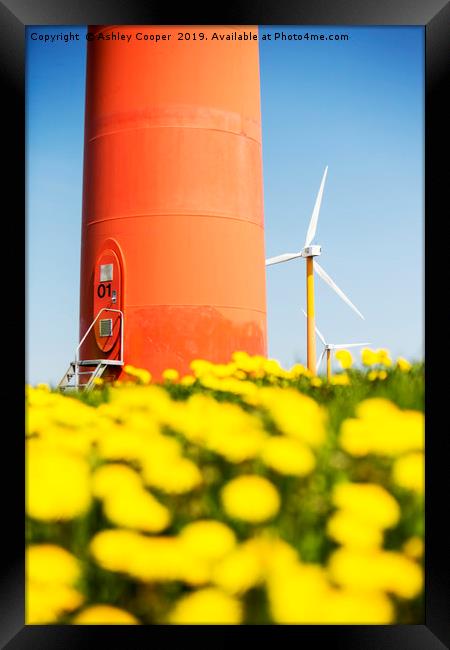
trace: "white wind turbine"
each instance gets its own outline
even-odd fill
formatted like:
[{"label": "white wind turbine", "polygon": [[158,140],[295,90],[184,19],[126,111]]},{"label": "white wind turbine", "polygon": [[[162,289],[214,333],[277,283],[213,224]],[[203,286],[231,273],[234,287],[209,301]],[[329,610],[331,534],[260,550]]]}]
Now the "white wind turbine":
[{"label": "white wind turbine", "polygon": [[323,192],[328,170],[328,166],[326,166],[317,196],[305,240],[304,246],[299,252],[293,253],[288,253],[266,259],[265,265],[268,266],[279,263],[285,262],[302,257],[306,258],[306,278],[307,300],[307,366],[311,372],[316,373],[315,317],[314,310],[314,277],[313,272],[315,270],[319,277],[335,291],[341,299],[345,302],[363,319],[365,318],[361,313],[318,263],[313,261],[313,258],[321,254],[321,245],[312,245],[316,232]]},{"label": "white wind turbine", "polygon": [[[318,336],[322,342],[324,346],[321,356],[319,358],[317,365],[317,370],[319,370],[323,359],[326,353],[327,371],[327,380],[329,381],[331,377],[331,356],[333,351],[339,349],[345,349],[355,347],[367,346],[370,343],[357,343],[335,344],[327,343],[323,335],[319,330],[317,326],[315,326],[315,330]],[[303,314],[307,318],[306,312],[302,309]]]}]

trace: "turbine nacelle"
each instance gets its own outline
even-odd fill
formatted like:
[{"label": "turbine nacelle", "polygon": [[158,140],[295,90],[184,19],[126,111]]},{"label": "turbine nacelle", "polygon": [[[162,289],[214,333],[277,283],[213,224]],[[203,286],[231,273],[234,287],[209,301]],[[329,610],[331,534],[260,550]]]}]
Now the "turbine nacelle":
[{"label": "turbine nacelle", "polygon": [[[315,330],[324,347],[321,355],[317,363],[317,367],[320,368],[322,362],[325,355],[327,351],[332,352],[336,350],[343,349],[358,347],[362,347],[370,344],[368,342],[358,343],[352,343],[338,344],[328,343],[325,338],[316,325],[315,326]],[[302,309],[303,315],[307,318],[306,312]]]},{"label": "turbine nacelle", "polygon": [[320,245],[308,245],[310,246],[305,246],[301,252],[302,256],[303,257],[307,258],[308,257],[312,257],[321,255],[321,251],[322,249]]}]

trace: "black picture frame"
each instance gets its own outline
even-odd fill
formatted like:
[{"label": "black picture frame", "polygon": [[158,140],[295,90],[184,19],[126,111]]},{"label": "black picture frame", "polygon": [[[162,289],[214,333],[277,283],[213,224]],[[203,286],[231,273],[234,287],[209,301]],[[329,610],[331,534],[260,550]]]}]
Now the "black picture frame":
[{"label": "black picture frame", "polygon": [[429,650],[450,647],[450,580],[449,543],[442,529],[447,514],[444,498],[449,494],[447,461],[450,449],[447,427],[446,388],[436,369],[443,359],[442,323],[431,317],[432,297],[428,290],[425,297],[426,365],[426,620],[424,625],[362,626],[265,626],[263,631],[252,626],[112,626],[24,626],[24,454],[20,425],[23,421],[23,385],[25,318],[21,318],[25,283],[25,226],[23,197],[25,186],[24,144],[25,28],[29,25],[140,24],[250,24],[359,25],[424,25],[426,37],[425,212],[425,279],[428,288],[432,280],[445,278],[447,256],[442,254],[442,230],[439,222],[447,222],[448,164],[449,149],[445,139],[449,107],[450,4],[441,0],[368,0],[357,3],[346,0],[309,0],[296,3],[280,0],[271,7],[252,1],[241,7],[228,2],[226,7],[211,5],[207,9],[186,4],[178,13],[164,3],[114,0],[79,0],[70,4],[51,0],[10,0],[0,2],[0,66],[3,85],[2,101],[2,154],[7,164],[3,191],[4,255],[12,253],[7,264],[7,278],[3,285],[4,331],[2,352],[5,402],[4,416],[11,424],[3,427],[2,454],[3,507],[2,566],[0,589],[0,645],[12,650],[27,648],[39,649],[89,647],[108,641],[112,647],[139,648],[150,642],[156,648],[160,643],[186,643],[191,637],[206,644],[228,645],[239,637],[251,644],[261,634],[267,643],[278,641],[307,644],[323,643],[334,648]]}]

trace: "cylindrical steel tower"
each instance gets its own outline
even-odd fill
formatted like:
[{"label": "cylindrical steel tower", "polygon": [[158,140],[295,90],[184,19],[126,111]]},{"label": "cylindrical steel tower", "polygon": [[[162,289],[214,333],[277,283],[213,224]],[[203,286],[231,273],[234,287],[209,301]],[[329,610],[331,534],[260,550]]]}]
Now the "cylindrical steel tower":
[{"label": "cylindrical steel tower", "polygon": [[[174,367],[184,374],[195,357],[224,363],[236,349],[255,354],[266,354],[266,317],[260,103],[258,41],[212,39],[213,34],[256,34],[257,28],[107,26],[88,29],[95,34],[130,33],[131,40],[94,40],[88,43],[81,268],[80,339],[103,306],[124,311],[124,362],[150,370],[156,379],[166,367]],[[116,312],[103,312],[81,352],[83,359],[118,358],[120,344],[119,317]],[[143,37],[157,34],[171,37],[156,43]],[[191,32],[190,40],[179,40],[178,33]]]}]

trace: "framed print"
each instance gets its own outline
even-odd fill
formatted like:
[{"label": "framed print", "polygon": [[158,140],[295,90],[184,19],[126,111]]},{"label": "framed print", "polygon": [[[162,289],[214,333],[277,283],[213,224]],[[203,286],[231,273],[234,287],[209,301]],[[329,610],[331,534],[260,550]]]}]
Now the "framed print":
[{"label": "framed print", "polygon": [[[118,644],[194,639],[227,643],[250,634],[300,643],[321,641],[344,648],[450,648],[448,546],[442,533],[447,476],[443,383],[435,372],[445,364],[443,309],[429,285],[446,286],[441,223],[445,223],[446,145],[450,9],[442,0],[417,7],[394,1],[348,7],[343,2],[224,10],[171,14],[152,4],[8,2],[0,3],[6,181],[4,219],[8,240],[5,331],[19,342],[5,341],[5,520],[1,639],[4,648],[76,646],[101,642],[106,634]],[[21,442],[23,359],[27,386],[27,462]],[[20,320],[23,285],[28,306]]]}]

